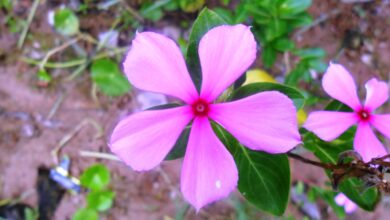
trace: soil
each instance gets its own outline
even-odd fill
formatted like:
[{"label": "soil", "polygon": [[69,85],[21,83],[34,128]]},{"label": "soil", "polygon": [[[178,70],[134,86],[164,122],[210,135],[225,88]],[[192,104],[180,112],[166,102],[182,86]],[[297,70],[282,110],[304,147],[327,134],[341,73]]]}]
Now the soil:
[{"label": "soil", "polygon": [[[0,23],[0,199],[21,198],[23,202],[33,207],[37,207],[38,201],[37,185],[38,171],[40,167],[53,168],[62,156],[67,155],[71,158],[71,174],[76,177],[87,167],[97,162],[106,164],[112,173],[112,181],[111,186],[117,195],[112,209],[100,219],[127,219],[171,219],[187,208],[179,192],[180,160],[166,162],[152,171],[139,173],[133,171],[121,162],[81,156],[80,151],[90,151],[108,153],[107,139],[116,123],[122,118],[141,107],[135,98],[140,91],[134,89],[127,95],[117,98],[107,98],[99,94],[100,105],[90,95],[91,84],[87,72],[71,82],[61,82],[70,73],[62,69],[52,71],[57,80],[48,87],[39,86],[35,77],[37,68],[22,62],[19,57],[33,54],[34,43],[28,38],[23,52],[16,50],[16,43],[20,34],[9,34]],[[322,47],[327,51],[327,60],[332,60],[338,57],[338,61],[348,68],[355,77],[359,85],[363,85],[369,78],[376,77],[386,81],[390,80],[390,1],[386,0],[349,4],[334,0],[328,1],[315,0],[309,12],[316,18],[329,15],[333,10],[339,10],[320,23],[301,34],[295,36],[300,46]],[[238,192],[234,192],[229,198],[215,203],[203,209],[198,213],[192,208],[186,211],[185,219],[236,219],[237,214],[233,202],[242,200]],[[47,10],[56,5],[41,5],[32,23],[30,31],[33,36],[51,36],[40,42],[42,47],[51,48],[54,44],[56,35],[46,21]],[[324,172],[317,168],[291,160],[293,182],[302,181],[308,184],[323,185],[327,180]],[[60,220],[70,219],[75,210],[85,205],[84,194],[65,193],[58,205],[52,218]],[[359,210],[346,219],[386,219],[390,214],[388,199],[385,197],[373,214]],[[110,22],[102,22],[96,26],[91,17],[85,17],[82,27],[96,35],[98,28],[110,26]],[[19,9],[15,9],[23,16],[27,15],[27,9],[31,7],[29,1],[19,1]],[[295,205],[290,204],[285,216],[293,215],[299,218],[303,216]],[[72,137],[61,149],[57,158],[51,153],[66,137]],[[324,219],[335,219],[335,215],[323,205],[321,210]],[[260,218],[271,219],[271,216],[253,210],[250,216],[256,219]],[[82,122],[83,126],[76,133],[75,130]],[[278,76],[278,70],[271,73]],[[169,23],[162,21],[159,26]],[[361,98],[365,94],[361,88]],[[306,153],[307,158],[313,156]],[[59,102],[58,109],[54,110]]]}]

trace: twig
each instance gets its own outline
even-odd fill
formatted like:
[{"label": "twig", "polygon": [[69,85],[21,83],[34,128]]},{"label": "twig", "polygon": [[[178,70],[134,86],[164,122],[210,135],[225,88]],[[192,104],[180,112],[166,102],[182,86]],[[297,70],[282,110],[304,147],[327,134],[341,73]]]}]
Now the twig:
[{"label": "twig", "polygon": [[21,34],[17,45],[18,49],[20,49],[22,48],[27,34],[31,23],[33,19],[36,12],[36,10],[39,4],[40,0],[34,0],[31,10],[29,14],[27,22],[24,27]]},{"label": "twig", "polygon": [[340,10],[336,8],[329,12],[329,13],[321,15],[309,25],[304,27],[296,32],[294,35],[295,38],[300,36],[301,35],[305,32],[314,27],[327,20],[332,17],[337,15],[341,12]]},{"label": "twig", "polygon": [[321,168],[332,170],[336,169],[336,166],[331,164],[327,164],[311,160],[303,157],[297,154],[291,153],[292,152],[287,152],[287,155],[292,158],[300,161],[304,163],[310,164]]},{"label": "twig", "polygon": [[53,117],[58,110],[63,101],[64,101],[65,95],[63,92],[58,98],[52,107],[46,119],[49,120]]},{"label": "twig", "polygon": [[[78,66],[84,64],[89,59],[85,58],[80,58],[78,59],[77,59],[65,62],[48,62],[42,67],[49,68],[68,68]],[[118,54],[122,54],[128,51],[129,47],[123,47],[110,51],[105,51],[98,54],[90,60],[96,60],[101,59],[106,57],[110,57]],[[21,60],[26,63],[35,65],[39,65],[41,61],[32,59],[27,57],[22,57]]]},{"label": "twig", "polygon": [[61,139],[57,145],[52,151],[51,153],[54,159],[54,161],[57,165],[59,161],[58,159],[58,155],[61,149],[78,133],[84,126],[88,124],[92,124],[95,128],[96,130],[95,139],[101,137],[103,134],[103,128],[94,120],[90,118],[86,118],[75,127],[71,132],[67,134]]},{"label": "twig", "polygon": [[291,69],[290,57],[290,53],[288,52],[284,52],[283,56],[286,69],[286,74],[290,73]]},{"label": "twig", "polygon": [[51,56],[60,51],[63,50],[73,44],[77,42],[80,38],[81,37],[77,37],[73,39],[72,39],[69,41],[55,48],[54,48],[47,52],[47,53],[40,63],[39,66],[40,69],[44,69],[43,68],[47,61],[50,57]]},{"label": "twig", "polygon": [[113,154],[97,152],[89,151],[80,150],[79,152],[81,157],[92,157],[102,159],[106,159],[116,161],[120,161],[120,159],[114,155]]}]

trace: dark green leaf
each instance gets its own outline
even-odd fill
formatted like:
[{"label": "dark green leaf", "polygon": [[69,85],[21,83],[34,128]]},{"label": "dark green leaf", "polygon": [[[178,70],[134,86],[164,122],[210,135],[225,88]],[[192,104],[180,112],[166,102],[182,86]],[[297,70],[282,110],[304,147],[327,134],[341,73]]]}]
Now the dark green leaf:
[{"label": "dark green leaf", "polygon": [[181,158],[185,155],[185,153],[191,128],[189,127],[187,127],[181,134],[179,138],[176,142],[174,146],[165,158],[164,160],[173,160]]},{"label": "dark green leaf", "polygon": [[95,164],[84,171],[80,177],[80,179],[81,185],[95,191],[101,190],[109,184],[110,180],[110,173],[108,169],[105,165],[101,164]]},{"label": "dark green leaf", "polygon": [[295,15],[291,18],[288,19],[289,28],[292,30],[293,30],[296,28],[311,25],[313,21],[313,20],[310,14],[306,12],[303,12],[303,13],[296,15]]},{"label": "dark green leaf", "polygon": [[295,46],[294,42],[290,40],[287,38],[279,38],[272,42],[273,46],[276,50],[284,52],[287,51],[292,50]]},{"label": "dark green leaf", "polygon": [[54,19],[54,25],[57,31],[62,34],[66,36],[70,36],[76,34],[79,30],[79,21],[75,14],[70,9],[64,8],[66,9],[60,9],[55,12]]},{"label": "dark green leaf", "polygon": [[274,63],[276,59],[277,52],[274,48],[269,45],[264,47],[261,55],[262,61],[264,65],[266,68],[270,68]]},{"label": "dark green leaf", "polygon": [[283,3],[279,5],[279,13],[282,15],[294,15],[302,12],[306,10],[311,5],[312,1],[310,0],[286,0],[281,2]]},{"label": "dark green leaf", "polygon": [[266,42],[270,42],[276,39],[277,38],[282,36],[287,33],[287,22],[286,22],[283,20],[277,18],[273,18],[270,23],[265,27],[267,29],[264,29],[265,35],[265,40]]},{"label": "dark green leaf", "polygon": [[90,192],[87,196],[87,198],[88,208],[102,212],[109,210],[112,206],[114,197],[115,197],[115,193],[111,191],[93,191],[95,192]]},{"label": "dark green leaf", "polygon": [[[313,152],[320,161],[324,163],[329,163],[336,164],[338,160],[340,153],[351,150],[353,145],[352,141],[345,141],[337,140],[333,142],[324,142],[317,138],[311,133],[307,133],[304,137],[304,147],[309,150]],[[346,195],[350,199],[360,206],[362,208],[368,211],[373,211],[379,201],[380,197],[379,191],[375,188],[365,188],[362,181],[355,178],[349,178],[345,179],[339,184],[338,189]],[[329,172],[326,173],[330,176]]]},{"label": "dark green leaf", "polygon": [[156,106],[146,109],[147,110],[157,110],[166,109],[170,108],[179,107],[180,105],[176,103],[167,103],[169,104],[165,104]]},{"label": "dark green leaf", "polygon": [[130,85],[126,77],[122,73],[116,63],[108,59],[101,59],[93,62],[91,68],[91,77],[101,91],[105,94],[111,96],[119,96],[124,94],[129,91]]},{"label": "dark green leaf", "polygon": [[197,18],[194,22],[189,38],[189,43],[186,56],[186,60],[192,79],[196,86],[198,90],[200,90],[201,82],[201,71],[198,53],[198,45],[201,38],[205,33],[214,27],[228,23],[222,19],[218,14],[206,8],[204,8],[199,14]]},{"label": "dark green leaf", "polygon": [[73,215],[72,220],[97,220],[99,219],[97,211],[89,209],[84,208],[82,209],[78,209],[76,213]]},{"label": "dark green leaf", "polygon": [[353,110],[348,106],[343,103],[342,103],[337,100],[332,100],[325,108],[324,110],[329,111],[337,111],[348,112],[352,112]]},{"label": "dark green leaf", "polygon": [[288,202],[290,186],[290,171],[288,157],[284,154],[269,154],[258,151],[253,151],[241,145],[227,132],[221,127],[215,124],[214,125],[214,130],[223,143],[229,150],[233,156],[237,166],[239,174],[238,188],[242,195],[250,202],[258,208],[265,211],[279,216],[283,214],[287,206]]},{"label": "dark green leaf", "polygon": [[257,93],[265,91],[278,91],[284,94],[289,97],[293,101],[296,108],[299,109],[303,107],[304,103],[304,97],[299,91],[294,88],[282,84],[265,82],[263,83],[252,83],[239,88],[236,90],[234,92],[229,99],[230,100],[237,100]]},{"label": "dark green leaf", "polygon": [[[185,153],[191,128],[190,127],[186,127],[188,128],[185,128],[179,137],[174,146],[167,155],[164,160],[173,160],[178,159],[183,157]],[[146,110],[158,110],[171,108],[178,107],[181,105],[174,103],[168,103],[170,104],[166,104],[152,107]]]},{"label": "dark green leaf", "polygon": [[286,76],[285,80],[285,84],[292,86],[296,86],[298,83],[303,77],[307,71],[307,69],[301,68],[297,68],[295,69],[294,69]]}]

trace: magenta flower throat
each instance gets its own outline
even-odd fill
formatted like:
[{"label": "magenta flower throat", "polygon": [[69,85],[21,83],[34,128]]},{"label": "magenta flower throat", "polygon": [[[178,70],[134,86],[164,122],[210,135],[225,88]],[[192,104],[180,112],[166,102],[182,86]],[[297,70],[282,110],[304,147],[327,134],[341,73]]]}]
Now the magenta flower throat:
[{"label": "magenta flower throat", "polygon": [[274,154],[287,152],[300,142],[300,136],[297,128],[296,111],[292,101],[282,93],[274,91],[261,92],[235,101],[224,103],[215,103],[216,98],[246,71],[256,58],[256,43],[249,27],[242,25],[229,26],[223,25],[209,30],[200,41],[198,50],[202,74],[202,79],[200,95],[190,77],[183,57],[178,46],[170,38],[151,32],[138,33],[133,41],[132,46],[125,59],[123,67],[129,81],[136,87],[140,89],[161,93],[178,98],[184,102],[183,106],[160,110],[148,110],[131,115],[119,122],[113,132],[110,142],[111,151],[116,154],[119,158],[136,171],[143,171],[152,169],[162,162],[175,144],[181,133],[188,124],[192,125],[181,172],[181,190],[185,199],[198,210],[206,204],[225,197],[237,187],[238,173],[233,157],[218,138],[211,127],[210,120],[217,122],[229,132],[243,145],[253,150],[259,150]]}]

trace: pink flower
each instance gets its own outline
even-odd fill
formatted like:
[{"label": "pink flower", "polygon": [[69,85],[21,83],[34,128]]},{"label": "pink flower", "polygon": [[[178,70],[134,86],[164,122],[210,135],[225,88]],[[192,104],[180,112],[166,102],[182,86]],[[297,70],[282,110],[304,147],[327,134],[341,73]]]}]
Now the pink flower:
[{"label": "pink flower", "polygon": [[260,150],[272,153],[283,153],[290,150],[300,142],[300,136],[297,129],[296,110],[291,100],[286,96],[278,92],[272,91],[263,92],[235,101],[217,104],[212,102],[251,65],[256,56],[256,43],[250,29],[243,25],[228,26],[224,25],[212,29],[205,34],[199,44],[199,55],[202,72],[202,81],[200,95],[196,89],[187,70],[185,62],[178,46],[170,39],[158,34],[151,32],[138,33],[132,43],[132,47],[124,62],[124,70],[130,82],[138,88],[176,97],[185,102],[183,106],[161,110],[149,110],[134,114],[121,121],[114,130],[110,142],[110,148],[118,157],[135,170],[140,171],[149,170],[157,166],[166,156],[172,148],[185,127],[192,121],[192,126],[183,163],[181,178],[181,190],[186,200],[198,209],[211,202],[227,196],[237,185],[238,177],[237,168],[232,157],[213,131],[209,120],[216,121],[231,133],[244,145],[253,150]]},{"label": "pink flower", "polygon": [[365,85],[367,93],[365,103],[361,104],[357,95],[355,82],[347,70],[341,65],[331,63],[324,76],[323,75],[322,86],[327,93],[333,98],[347,105],[352,108],[354,112],[320,111],[312,112],[304,125],[305,128],[311,131],[325,141],[331,141],[335,139],[353,125],[357,123],[357,129],[354,140],[354,149],[362,155],[364,161],[368,161],[376,157],[382,156],[388,154],[385,148],[375,135],[371,127],[372,126],[390,139],[390,114],[380,115],[373,112],[380,106],[386,102],[388,98],[388,88],[387,84],[374,78],[368,81]]},{"label": "pink flower", "polygon": [[339,193],[335,198],[335,202],[340,206],[344,207],[345,212],[349,214],[354,212],[358,207],[356,204],[342,193]]}]

